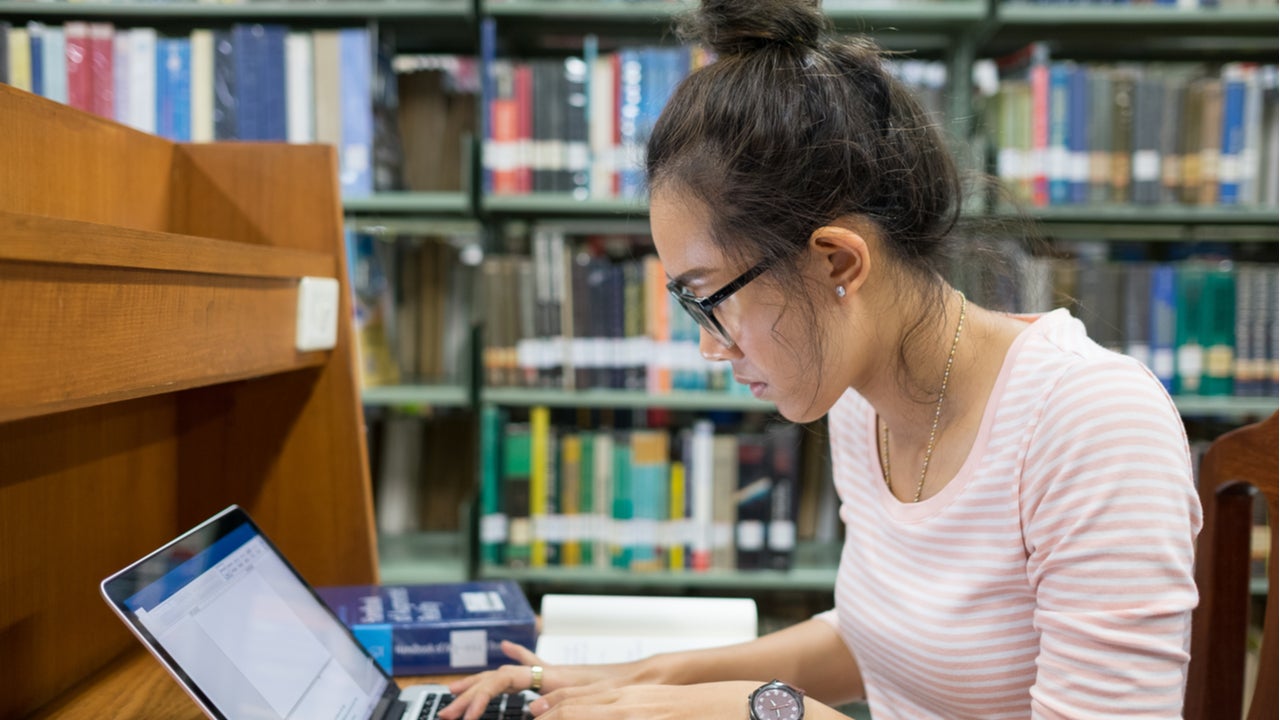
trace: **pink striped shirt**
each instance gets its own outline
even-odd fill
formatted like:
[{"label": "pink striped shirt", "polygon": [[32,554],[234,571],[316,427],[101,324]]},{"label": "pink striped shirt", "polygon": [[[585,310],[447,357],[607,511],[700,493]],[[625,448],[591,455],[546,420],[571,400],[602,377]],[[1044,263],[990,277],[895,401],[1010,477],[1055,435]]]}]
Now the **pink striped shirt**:
[{"label": "pink striped shirt", "polygon": [[834,610],[817,617],[833,623],[858,660],[875,720],[898,718],[1180,718],[1192,611],[1198,598],[1192,573],[1194,540],[1202,521],[1185,434],[1178,411],[1153,375],[1134,360],[1105,350],[1088,339],[1080,322],[1061,309],[1039,317],[1018,336],[1004,362],[972,450],[957,475],[936,495],[916,504],[901,504],[885,487],[879,466],[873,407],[849,390],[829,413],[833,469],[847,535],[838,575]]}]

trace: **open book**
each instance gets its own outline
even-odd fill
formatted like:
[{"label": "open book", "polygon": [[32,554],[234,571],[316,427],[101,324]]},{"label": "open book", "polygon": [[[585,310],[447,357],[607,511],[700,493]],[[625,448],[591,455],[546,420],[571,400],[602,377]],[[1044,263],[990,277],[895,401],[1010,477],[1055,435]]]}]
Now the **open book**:
[{"label": "open book", "polygon": [[542,629],[536,648],[537,655],[547,664],[593,664],[631,661],[658,653],[715,647],[751,640],[757,636],[757,608],[753,599],[726,598],[576,595],[547,594],[541,602]]}]

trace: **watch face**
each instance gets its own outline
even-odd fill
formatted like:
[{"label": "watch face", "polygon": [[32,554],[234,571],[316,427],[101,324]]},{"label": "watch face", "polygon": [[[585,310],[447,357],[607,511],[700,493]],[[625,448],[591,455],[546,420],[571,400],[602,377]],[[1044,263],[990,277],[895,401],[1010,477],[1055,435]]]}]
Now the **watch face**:
[{"label": "watch face", "polygon": [[801,720],[803,707],[800,699],[792,693],[782,688],[768,687],[759,691],[752,699],[752,707],[756,717],[762,720]]}]

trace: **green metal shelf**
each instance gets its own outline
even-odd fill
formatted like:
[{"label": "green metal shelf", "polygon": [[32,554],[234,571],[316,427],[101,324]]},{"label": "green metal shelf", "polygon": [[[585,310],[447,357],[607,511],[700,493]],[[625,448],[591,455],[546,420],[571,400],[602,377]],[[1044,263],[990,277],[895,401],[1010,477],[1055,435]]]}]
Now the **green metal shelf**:
[{"label": "green metal shelf", "polygon": [[1021,25],[1034,26],[1093,25],[1111,27],[1116,25],[1161,26],[1182,26],[1200,32],[1230,31],[1274,35],[1277,22],[1280,17],[1276,7],[1216,8],[1181,8],[1150,5],[1046,5],[1009,2],[997,4],[996,18],[999,23],[1006,26]]},{"label": "green metal shelf", "polygon": [[459,532],[429,532],[398,535],[380,535],[378,539],[379,566],[381,582],[387,584],[411,584],[460,582],[468,579],[466,556],[463,546],[464,536]]},{"label": "green metal shelf", "polygon": [[464,386],[446,385],[400,385],[364,388],[361,393],[363,404],[373,406],[401,407],[406,406],[458,407],[467,407],[470,403],[467,390]]},{"label": "green metal shelf", "polygon": [[662,408],[674,410],[708,411],[721,410],[767,412],[775,412],[775,406],[750,397],[720,392],[677,392],[658,394],[636,391],[595,389],[579,391],[549,389],[489,388],[481,391],[482,401],[488,404],[523,407],[542,406],[555,407],[627,408]]},{"label": "green metal shelf", "polygon": [[1173,397],[1176,406],[1182,415],[1196,417],[1204,416],[1229,418],[1237,421],[1265,416],[1277,410],[1279,404],[1276,397],[1187,396],[1182,395]]},{"label": "green metal shelf", "polygon": [[756,571],[716,570],[704,572],[674,571],[634,572],[620,569],[574,568],[557,567],[537,569],[482,565],[479,571],[481,577],[487,579],[510,579],[525,584],[555,584],[622,589],[660,588],[821,591],[833,591],[836,579],[836,566],[796,567],[789,571],[760,570]]},{"label": "green metal shelf", "polygon": [[[1038,221],[1049,223],[1072,222],[1142,224],[1207,224],[1230,225],[1266,225],[1275,230],[1280,213],[1276,208],[1240,207],[1200,207],[1176,205],[1141,206],[1123,205],[1084,205],[1072,206],[1028,208],[1025,213]],[[1008,210],[995,213],[996,218],[1012,218],[1016,215]]]},{"label": "green metal shelf", "polygon": [[647,200],[611,199],[592,199],[578,200],[567,194],[557,193],[536,193],[527,195],[493,196],[483,197],[481,204],[484,212],[491,214],[533,216],[577,217],[589,216],[648,216]]},{"label": "green metal shelf", "polygon": [[378,193],[364,197],[343,198],[344,212],[365,214],[384,213],[427,215],[465,215],[471,213],[471,202],[466,192],[392,192]]},{"label": "green metal shelf", "polygon": [[[537,18],[647,21],[673,18],[693,7],[693,3],[650,0],[608,3],[595,0],[489,0],[483,3],[481,13],[498,18]],[[977,21],[986,17],[986,3],[982,0],[874,0],[867,2],[848,0],[828,0],[824,5],[824,11],[837,25],[865,21],[890,21],[897,25],[916,26],[937,24],[942,22]]]},{"label": "green metal shelf", "polygon": [[302,2],[277,0],[234,4],[185,2],[0,2],[0,15],[82,18],[109,17],[124,19],[206,19],[295,18],[300,20],[333,19],[455,18],[464,19],[471,17],[471,6],[469,0],[331,0],[324,2]]}]

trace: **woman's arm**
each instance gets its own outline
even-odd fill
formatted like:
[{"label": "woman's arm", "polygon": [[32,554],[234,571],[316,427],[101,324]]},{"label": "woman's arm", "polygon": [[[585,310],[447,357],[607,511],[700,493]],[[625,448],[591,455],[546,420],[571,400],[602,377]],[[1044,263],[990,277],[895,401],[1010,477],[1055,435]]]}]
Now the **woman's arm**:
[{"label": "woman's arm", "polygon": [[[812,619],[746,643],[717,648],[656,655],[639,661],[611,665],[543,667],[542,697],[535,707],[543,713],[563,702],[594,703],[608,693],[635,686],[686,685],[743,681],[752,688],[776,678],[806,690],[807,696],[819,702],[840,703],[863,696],[862,680],[853,656],[833,626],[821,620]],[[449,720],[475,720],[494,695],[530,688],[531,674],[528,666],[542,664],[531,650],[504,642],[504,651],[521,665],[507,666],[475,675],[450,685],[459,698],[440,716]],[[641,696],[628,692],[622,701],[638,701]],[[715,688],[702,690],[723,697]],[[696,713],[686,717],[702,718]]]}]

